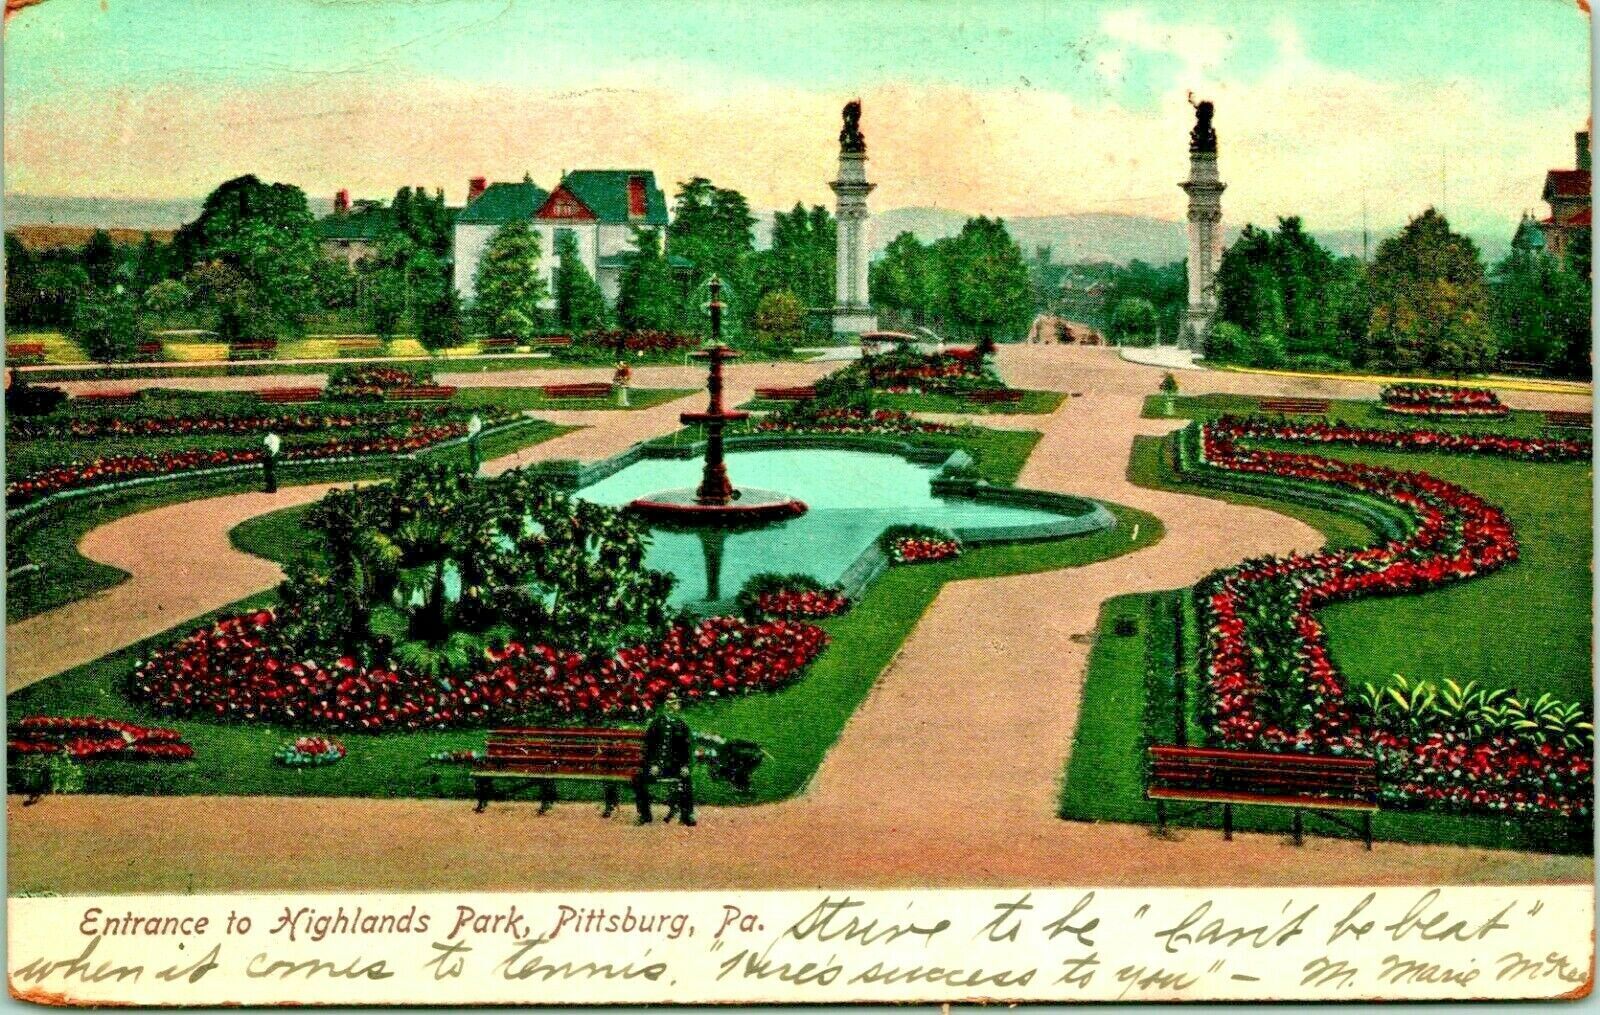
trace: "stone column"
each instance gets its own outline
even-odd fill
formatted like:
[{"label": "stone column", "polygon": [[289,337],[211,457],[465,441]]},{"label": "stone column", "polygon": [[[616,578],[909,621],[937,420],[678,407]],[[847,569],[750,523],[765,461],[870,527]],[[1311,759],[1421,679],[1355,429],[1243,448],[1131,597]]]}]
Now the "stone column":
[{"label": "stone column", "polygon": [[834,335],[851,335],[877,330],[878,322],[871,310],[869,287],[868,213],[867,198],[876,185],[866,180],[865,164],[867,159],[864,138],[859,129],[860,103],[854,100],[843,109],[844,127],[841,132],[838,178],[829,185],[836,195],[837,243],[836,250],[836,299],[832,314]]},{"label": "stone column", "polygon": [[1213,104],[1205,100],[1196,106],[1196,124],[1191,133],[1189,178],[1178,185],[1188,194],[1188,254],[1187,269],[1188,303],[1180,328],[1179,346],[1202,354],[1216,314],[1215,274],[1222,252],[1223,234],[1220,198],[1225,188],[1218,175],[1216,134],[1212,126]]}]

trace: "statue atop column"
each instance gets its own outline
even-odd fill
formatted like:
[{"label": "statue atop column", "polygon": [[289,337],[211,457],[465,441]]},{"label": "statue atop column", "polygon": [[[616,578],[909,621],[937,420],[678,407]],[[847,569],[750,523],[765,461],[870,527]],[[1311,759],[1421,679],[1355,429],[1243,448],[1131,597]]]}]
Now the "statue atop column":
[{"label": "statue atop column", "polygon": [[860,129],[861,104],[859,100],[852,100],[842,108],[843,126],[839,136],[842,153],[865,153],[865,141]]},{"label": "statue atop column", "polygon": [[1203,100],[1195,104],[1191,95],[1190,100],[1195,109],[1196,121],[1190,135],[1190,152],[1196,154],[1217,153],[1217,137],[1212,124],[1214,109],[1212,101]]}]

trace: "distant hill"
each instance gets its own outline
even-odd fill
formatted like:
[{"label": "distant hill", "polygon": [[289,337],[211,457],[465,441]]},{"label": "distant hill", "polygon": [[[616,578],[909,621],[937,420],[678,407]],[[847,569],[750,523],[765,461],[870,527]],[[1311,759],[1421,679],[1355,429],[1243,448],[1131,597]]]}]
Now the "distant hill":
[{"label": "distant hill", "polygon": [[[1050,245],[1054,262],[1105,261],[1123,263],[1136,259],[1163,265],[1186,257],[1186,223],[1139,216],[1086,213],[1006,218],[1007,228],[1029,257],[1038,246]],[[880,252],[898,233],[910,231],[925,243],[957,234],[969,214],[939,208],[905,208],[876,213],[871,222],[873,251]],[[1360,255],[1363,247],[1360,230],[1311,231],[1317,240],[1339,255]],[[1502,259],[1509,250],[1509,237],[1472,236],[1488,264]],[[1232,243],[1242,229],[1242,223],[1225,229],[1225,243]],[[1388,233],[1374,230],[1370,237],[1370,252],[1375,254],[1377,245]]]},{"label": "distant hill", "polygon": [[[35,251],[62,248],[83,247],[97,227],[52,225],[18,225],[6,230],[17,237],[27,249]],[[119,244],[134,245],[142,243],[145,236],[149,235],[161,244],[170,242],[174,234],[174,229],[142,229],[111,228],[106,230],[113,242]]]},{"label": "distant hill", "polygon": [[[1051,245],[1055,262],[1106,261],[1125,263],[1135,258],[1160,265],[1185,257],[1185,223],[1141,216],[1085,213],[1006,218],[1007,226],[1029,256],[1038,245]],[[38,196],[6,194],[0,209],[7,227],[41,225],[142,230],[171,230],[198,216],[204,198],[172,201]],[[901,208],[876,213],[872,219],[870,242],[876,254],[901,232],[910,231],[925,242],[956,234],[969,216],[966,212],[935,208]],[[1357,230],[1313,231],[1316,238],[1338,254],[1361,254],[1361,234]],[[1509,251],[1509,233],[1505,237],[1473,235],[1486,261],[1493,264]],[[773,212],[756,212],[756,247],[769,247]],[[331,200],[310,197],[309,208],[318,218],[331,212]],[[1371,251],[1388,232],[1374,230],[1371,240]],[[1228,243],[1236,237],[1242,223],[1226,230]]]}]

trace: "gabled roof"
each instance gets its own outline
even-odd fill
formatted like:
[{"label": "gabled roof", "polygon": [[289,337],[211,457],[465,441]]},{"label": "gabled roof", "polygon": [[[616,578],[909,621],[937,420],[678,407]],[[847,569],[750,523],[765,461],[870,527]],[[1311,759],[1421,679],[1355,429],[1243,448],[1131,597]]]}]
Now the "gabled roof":
[{"label": "gabled roof", "polygon": [[371,205],[357,208],[344,214],[333,214],[318,220],[316,227],[319,238],[325,240],[355,240],[376,241],[382,233],[392,225],[393,219],[391,210],[385,207],[375,207]]},{"label": "gabled roof", "polygon": [[549,197],[549,193],[531,182],[493,183],[456,216],[456,223],[502,224],[517,220],[529,221]]},{"label": "gabled roof", "polygon": [[[575,170],[567,174],[560,184],[569,190],[604,223],[615,224],[630,223],[665,227],[668,223],[668,211],[665,196],[658,186],[651,170]],[[644,216],[630,215],[630,177],[641,180],[644,200]]]},{"label": "gabled roof", "polygon": [[1569,227],[1592,227],[1592,209],[1587,207],[1579,211],[1565,224]]},{"label": "gabled roof", "polygon": [[1591,194],[1591,172],[1587,170],[1548,170],[1542,198],[1548,201],[1553,196],[1557,198],[1586,197]]}]

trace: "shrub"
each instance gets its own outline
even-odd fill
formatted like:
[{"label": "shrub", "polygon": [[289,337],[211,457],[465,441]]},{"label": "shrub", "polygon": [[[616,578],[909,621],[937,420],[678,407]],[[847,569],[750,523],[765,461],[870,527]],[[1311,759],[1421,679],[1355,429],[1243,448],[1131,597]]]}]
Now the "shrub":
[{"label": "shrub", "polygon": [[1175,395],[1179,390],[1179,385],[1175,376],[1169,372],[1164,375],[1160,384],[1160,389],[1163,394],[1169,396]]},{"label": "shrub", "polygon": [[841,614],[849,610],[850,602],[836,587],[828,586],[811,576],[801,573],[764,572],[751,576],[737,596],[735,602],[741,614],[752,621],[764,618],[819,619]]},{"label": "shrub", "polygon": [[4,398],[7,415],[24,416],[37,416],[50,414],[60,408],[66,399],[66,394],[61,388],[43,385],[34,385],[27,382],[22,374],[12,371],[13,383],[6,389]]},{"label": "shrub", "polygon": [[140,320],[138,304],[130,293],[119,286],[112,289],[89,291],[75,302],[67,334],[91,359],[104,363],[125,361],[133,358],[147,334]]}]

